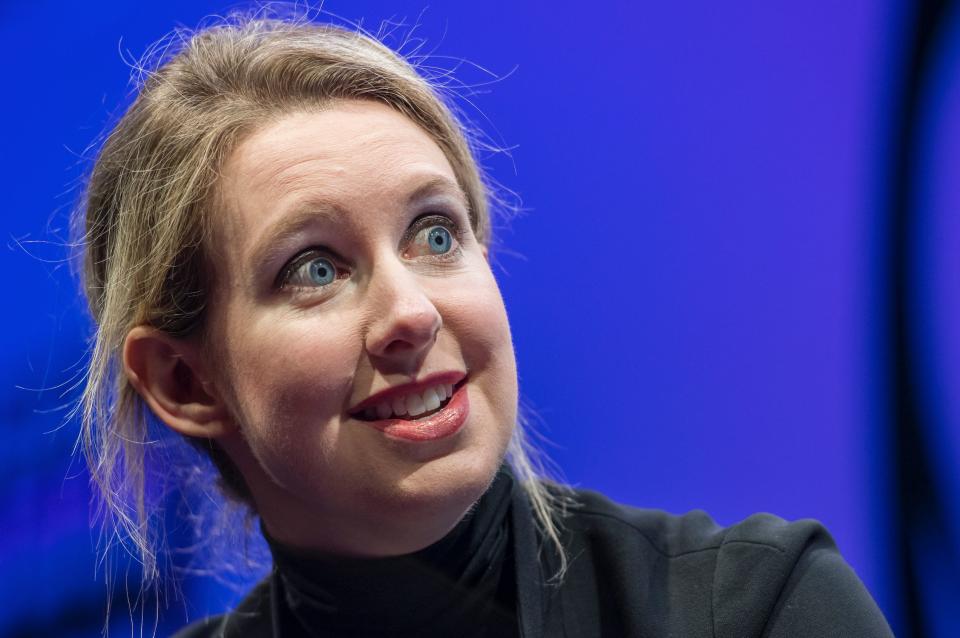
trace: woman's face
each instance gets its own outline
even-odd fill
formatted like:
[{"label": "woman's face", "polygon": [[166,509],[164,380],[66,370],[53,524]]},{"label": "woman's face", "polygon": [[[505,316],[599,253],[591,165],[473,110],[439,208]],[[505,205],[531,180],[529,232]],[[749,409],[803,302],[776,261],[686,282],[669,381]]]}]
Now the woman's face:
[{"label": "woman's face", "polygon": [[413,551],[438,539],[455,524],[489,484],[503,458],[515,423],[517,395],[515,361],[505,309],[483,248],[471,230],[465,197],[443,152],[422,129],[391,108],[374,102],[344,101],[322,111],[288,114],[258,130],[240,145],[223,168],[220,213],[213,239],[215,283],[209,306],[208,352],[215,386],[239,432],[220,441],[245,477],[269,532],[279,540],[305,548],[355,555],[386,555]]}]

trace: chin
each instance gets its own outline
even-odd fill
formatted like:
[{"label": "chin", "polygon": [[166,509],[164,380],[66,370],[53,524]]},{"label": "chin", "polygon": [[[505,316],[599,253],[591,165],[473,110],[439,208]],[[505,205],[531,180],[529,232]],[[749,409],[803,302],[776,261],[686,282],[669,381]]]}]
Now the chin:
[{"label": "chin", "polygon": [[485,454],[477,454],[469,450],[461,450],[452,454],[424,463],[400,479],[388,492],[392,492],[383,506],[406,516],[438,516],[452,519],[451,526],[479,499],[491,484],[503,460],[505,452],[491,451]]}]

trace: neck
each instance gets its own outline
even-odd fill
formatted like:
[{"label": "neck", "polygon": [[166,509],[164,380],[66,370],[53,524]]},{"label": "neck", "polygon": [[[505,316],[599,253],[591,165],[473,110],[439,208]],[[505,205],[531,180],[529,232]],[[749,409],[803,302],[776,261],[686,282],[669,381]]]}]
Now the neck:
[{"label": "neck", "polygon": [[431,545],[447,535],[477,503],[493,482],[495,474],[479,486],[467,485],[457,492],[447,491],[439,497],[369,499],[361,509],[352,503],[346,506],[330,505],[303,502],[271,481],[259,484],[268,487],[254,492],[258,512],[266,530],[273,539],[289,547],[310,553],[350,557],[380,558],[413,553]]},{"label": "neck", "polygon": [[[438,541],[450,532],[470,509],[470,505],[455,510],[431,511],[425,508],[400,512],[379,512],[370,516],[354,516],[347,518],[335,512],[319,512],[305,508],[300,511],[311,512],[305,516],[290,517],[276,507],[259,508],[262,522],[269,536],[280,544],[306,553],[361,558],[377,558],[403,555],[418,551]],[[270,502],[266,498],[257,502]]]},{"label": "neck", "polygon": [[443,538],[422,550],[402,555],[372,559],[303,552],[278,541],[265,529],[276,567],[273,577],[279,596],[277,614],[291,614],[304,628],[323,628],[323,635],[384,635],[385,628],[390,635],[448,636],[461,634],[465,627],[488,627],[490,635],[514,636],[516,624],[514,581],[509,514],[515,488],[512,476],[506,468],[498,474],[489,491],[483,495],[476,507]]}]

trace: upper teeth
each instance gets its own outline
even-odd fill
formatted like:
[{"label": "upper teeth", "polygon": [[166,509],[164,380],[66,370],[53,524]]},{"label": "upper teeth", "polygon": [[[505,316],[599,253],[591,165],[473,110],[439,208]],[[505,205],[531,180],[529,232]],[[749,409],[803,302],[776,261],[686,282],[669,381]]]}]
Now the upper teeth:
[{"label": "upper teeth", "polygon": [[442,402],[451,397],[453,392],[453,384],[441,384],[427,389],[420,393],[413,393],[395,397],[391,400],[382,402],[364,409],[364,417],[370,419],[383,419],[405,415],[413,417],[439,408]]}]

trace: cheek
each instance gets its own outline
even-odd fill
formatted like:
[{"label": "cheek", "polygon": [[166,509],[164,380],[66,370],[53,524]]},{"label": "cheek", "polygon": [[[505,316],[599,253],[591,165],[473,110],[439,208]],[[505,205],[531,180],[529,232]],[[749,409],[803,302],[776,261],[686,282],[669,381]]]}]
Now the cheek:
[{"label": "cheek", "polygon": [[502,297],[492,273],[486,268],[477,272],[466,285],[458,289],[458,293],[451,296],[451,302],[445,314],[445,321],[458,335],[464,347],[469,347],[479,355],[484,353],[493,359],[505,358],[512,367],[514,359],[510,329]]},{"label": "cheek", "polygon": [[348,401],[361,348],[360,336],[330,317],[321,322],[305,314],[295,317],[270,317],[255,323],[246,323],[244,331],[232,331],[238,337],[228,344],[227,381],[234,397],[235,413],[251,445],[269,445],[273,442],[302,443],[304,435],[335,440],[336,430],[330,425],[337,422]]},{"label": "cheek", "polygon": [[482,384],[491,401],[491,409],[499,413],[499,417],[512,424],[514,420],[517,400],[516,364],[510,329],[501,294],[489,269],[479,270],[467,285],[458,288],[459,292],[448,297],[449,303],[443,314],[445,326],[457,341],[465,362],[471,372],[478,371],[483,375]]}]

